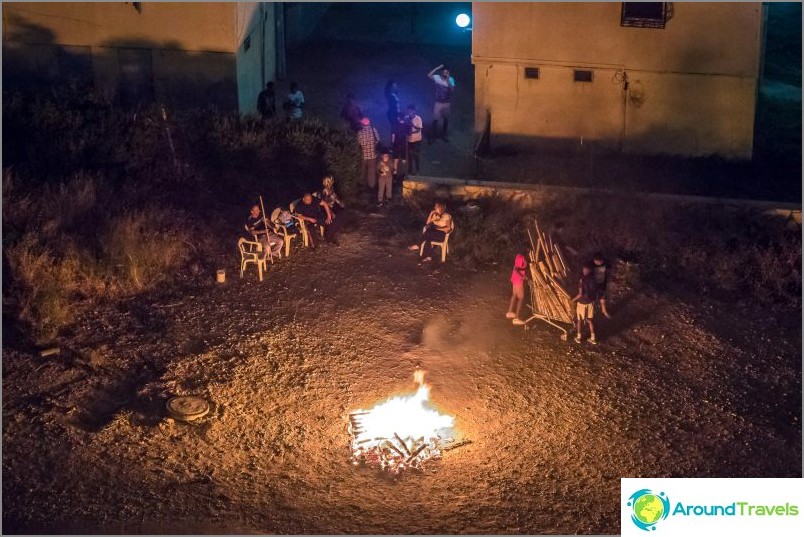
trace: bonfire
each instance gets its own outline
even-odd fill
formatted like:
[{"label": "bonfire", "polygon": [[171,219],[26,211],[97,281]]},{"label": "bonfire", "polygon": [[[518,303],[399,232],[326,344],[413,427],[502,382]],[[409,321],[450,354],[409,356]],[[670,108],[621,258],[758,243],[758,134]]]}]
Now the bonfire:
[{"label": "bonfire", "polygon": [[452,435],[453,417],[441,414],[429,404],[429,387],[424,381],[424,372],[418,369],[414,375],[414,380],[418,387],[415,393],[393,397],[369,410],[357,410],[349,414],[349,431],[352,437],[351,447],[353,464],[357,465],[364,464],[378,467],[393,474],[398,474],[406,469],[421,469],[427,462],[441,458],[445,446],[454,442]]}]

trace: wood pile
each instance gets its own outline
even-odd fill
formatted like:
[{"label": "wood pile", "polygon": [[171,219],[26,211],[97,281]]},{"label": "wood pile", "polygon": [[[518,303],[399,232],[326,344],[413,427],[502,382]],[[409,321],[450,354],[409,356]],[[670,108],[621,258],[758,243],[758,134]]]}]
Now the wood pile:
[{"label": "wood pile", "polygon": [[528,253],[529,261],[532,317],[525,322],[537,319],[541,319],[562,330],[566,336],[567,330],[554,323],[566,323],[572,325],[574,318],[574,309],[571,300],[572,296],[566,289],[568,270],[564,256],[559,245],[554,243],[551,235],[542,231],[539,226],[538,221],[534,220],[533,229],[527,229],[531,244],[531,248]]},{"label": "wood pile", "polygon": [[349,431],[352,436],[352,464],[357,465],[364,464],[377,467],[396,476],[405,469],[412,469],[421,470],[426,463],[430,461],[440,459],[446,446],[453,447],[448,445],[454,441],[450,438],[444,439],[436,435],[430,438],[402,438],[395,432],[391,438],[377,438],[358,440],[358,435],[362,432],[361,413],[356,412],[349,415]]}]

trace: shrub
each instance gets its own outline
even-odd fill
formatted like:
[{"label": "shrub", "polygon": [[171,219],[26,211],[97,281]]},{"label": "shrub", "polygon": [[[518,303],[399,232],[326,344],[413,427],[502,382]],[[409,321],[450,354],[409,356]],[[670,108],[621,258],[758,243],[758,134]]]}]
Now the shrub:
[{"label": "shrub", "polygon": [[354,135],[345,128],[331,126],[317,119],[311,119],[290,123],[279,119],[265,120],[249,116],[242,117],[236,114],[208,110],[185,113],[180,120],[180,125],[187,138],[194,161],[212,170],[235,168],[241,176],[240,190],[269,188],[269,195],[289,200],[299,196],[302,191],[320,188],[324,175],[334,175],[340,195],[348,200],[355,195],[359,183],[361,157]]},{"label": "shrub", "polygon": [[80,265],[77,254],[72,251],[60,258],[38,240],[35,235],[28,233],[17,243],[4,250],[4,254],[9,268],[13,275],[13,282],[7,295],[16,306],[18,319],[28,324],[31,328],[35,338],[38,342],[51,339],[61,327],[72,321],[75,310],[72,298],[81,278]]},{"label": "shrub", "polygon": [[119,285],[123,292],[131,291],[135,292],[150,288],[163,281],[168,280],[178,267],[186,261],[188,253],[181,230],[171,227],[171,221],[176,216],[163,211],[152,208],[141,211],[126,213],[112,219],[103,242],[103,251],[111,272],[123,278]]}]

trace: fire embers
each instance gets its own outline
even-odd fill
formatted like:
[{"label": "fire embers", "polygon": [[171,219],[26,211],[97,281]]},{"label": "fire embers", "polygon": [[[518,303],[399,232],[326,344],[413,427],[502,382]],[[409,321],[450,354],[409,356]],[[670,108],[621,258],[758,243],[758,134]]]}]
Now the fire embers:
[{"label": "fire embers", "polygon": [[429,461],[441,458],[444,447],[453,441],[451,437],[453,420],[451,416],[441,414],[429,404],[429,388],[424,382],[424,373],[417,369],[414,379],[419,388],[414,394],[394,397],[368,410],[357,410],[349,414],[349,432],[352,437],[351,445],[352,461],[355,465],[366,464],[378,467],[396,475],[407,468],[420,469]]},{"label": "fire embers", "polygon": [[353,438],[352,443],[352,463],[356,465],[365,464],[378,467],[392,474],[396,475],[406,469],[422,469],[423,465],[433,460],[440,459],[442,455],[442,438],[437,435],[427,439],[421,437],[417,439],[400,437],[396,432],[391,438],[381,438],[357,440],[360,430],[360,418],[363,413],[352,413],[350,417],[350,432]]}]

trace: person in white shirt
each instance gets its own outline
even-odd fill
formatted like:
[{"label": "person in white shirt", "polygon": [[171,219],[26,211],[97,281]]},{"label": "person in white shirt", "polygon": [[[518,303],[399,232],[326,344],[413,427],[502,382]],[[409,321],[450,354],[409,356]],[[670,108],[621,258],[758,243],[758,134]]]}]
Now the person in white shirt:
[{"label": "person in white shirt", "polygon": [[409,133],[407,137],[408,149],[408,170],[410,174],[416,174],[420,169],[420,147],[422,139],[423,122],[421,117],[417,113],[415,105],[410,104],[407,108],[407,123],[409,127]]},{"label": "person in white shirt", "polygon": [[290,86],[290,90],[285,103],[285,107],[289,120],[301,120],[303,113],[303,107],[305,103],[304,96],[296,82],[292,82]]},{"label": "person in white shirt", "polygon": [[[428,72],[428,77],[434,82],[435,88],[435,103],[433,109],[432,134],[431,140],[440,137],[445,141],[448,141],[447,133],[448,125],[448,118],[450,114],[450,107],[451,97],[454,92],[455,86],[455,81],[446,66],[442,64]],[[441,120],[443,127],[441,133],[438,132],[438,121]]]}]

